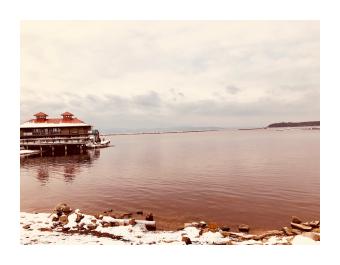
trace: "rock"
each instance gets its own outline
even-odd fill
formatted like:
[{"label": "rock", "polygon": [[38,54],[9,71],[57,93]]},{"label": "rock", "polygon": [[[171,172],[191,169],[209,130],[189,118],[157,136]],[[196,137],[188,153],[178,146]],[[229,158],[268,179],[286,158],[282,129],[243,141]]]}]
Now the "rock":
[{"label": "rock", "polygon": [[312,221],[308,223],[310,224],[309,225],[313,228],[318,228],[320,225],[320,221]]},{"label": "rock", "polygon": [[135,219],[131,218],[133,219],[129,219],[128,224],[134,226],[136,223]]},{"label": "rock", "polygon": [[225,232],[230,231],[230,227],[226,226],[221,226],[220,229]]},{"label": "rock", "polygon": [[59,216],[55,214],[52,216],[52,222],[55,222],[59,221]]},{"label": "rock", "polygon": [[150,213],[146,215],[145,220],[149,221],[153,221],[154,219],[153,215],[154,214]]},{"label": "rock", "polygon": [[87,225],[87,229],[89,230],[93,230],[97,228],[97,225],[92,223],[91,223]]},{"label": "rock", "polygon": [[112,225],[108,222],[103,222],[102,225],[104,227],[109,227]]},{"label": "rock", "polygon": [[99,219],[100,215],[101,214],[94,214],[93,216],[97,219]]},{"label": "rock", "polygon": [[238,229],[240,232],[244,232],[248,233],[250,229],[248,225],[244,224],[242,224],[238,226]]},{"label": "rock", "polygon": [[71,229],[70,228],[70,227],[63,227],[62,230],[62,232],[66,232]]},{"label": "rock", "polygon": [[199,222],[199,227],[204,228],[207,226],[206,222],[202,221]]},{"label": "rock", "polygon": [[304,232],[300,235],[313,239],[315,241],[320,241],[320,235],[318,233],[310,232]]},{"label": "rock", "polygon": [[56,206],[54,210],[59,216],[63,214],[63,213],[67,215],[72,212],[71,208],[65,203],[60,203],[57,205]]},{"label": "rock", "polygon": [[68,216],[67,215],[63,215],[59,217],[59,221],[64,225],[68,223]]},{"label": "rock", "polygon": [[30,228],[30,224],[26,224],[28,225],[24,225],[23,228],[25,229],[29,229]]},{"label": "rock", "polygon": [[296,229],[291,229],[292,233],[296,235],[300,235],[302,232],[300,230]]},{"label": "rock", "polygon": [[283,231],[275,230],[270,230],[272,231],[268,231],[260,235],[255,236],[254,239],[257,240],[261,240],[267,237],[280,236],[284,234],[284,232]]},{"label": "rock", "polygon": [[119,222],[113,221],[115,222],[110,222],[110,226],[114,227],[115,226],[120,226]]},{"label": "rock", "polygon": [[84,217],[85,216],[81,214],[77,214],[77,216],[75,222],[79,223]]},{"label": "rock", "polygon": [[217,224],[215,223],[209,223],[208,225],[209,231],[213,232],[217,232],[218,228],[219,228]]},{"label": "rock", "polygon": [[145,224],[145,228],[149,231],[155,231],[156,229],[156,225],[154,224],[155,225]]},{"label": "rock", "polygon": [[230,233],[226,231],[220,231],[221,235],[224,237],[229,237],[230,235]]},{"label": "rock", "polygon": [[311,231],[318,233],[320,233],[320,228],[315,228]]},{"label": "rock", "polygon": [[44,232],[47,231],[45,232],[50,232],[54,231],[50,228],[44,227],[43,228],[39,228],[40,231]]},{"label": "rock", "polygon": [[288,236],[290,236],[294,235],[294,234],[291,228],[287,227],[283,227],[282,229],[284,233]]},{"label": "rock", "polygon": [[298,236],[295,236],[291,242],[292,245],[310,245],[317,244],[317,242],[312,239],[311,238],[300,235],[296,235]]},{"label": "rock", "polygon": [[294,223],[299,224],[303,222],[296,216],[292,216],[292,218],[291,222]]},{"label": "rock", "polygon": [[191,226],[198,228],[199,227],[199,223],[195,222],[190,223],[193,225]]},{"label": "rock", "polygon": [[295,228],[299,229],[303,231],[307,231],[308,232],[312,230],[312,227],[301,224],[295,223],[292,222],[291,225],[294,229]]},{"label": "rock", "polygon": [[71,213],[72,211],[72,210],[67,204],[65,207],[64,205],[63,212],[63,213],[67,215]]},{"label": "rock", "polygon": [[186,245],[192,244],[191,239],[187,236],[182,236],[182,241],[185,242]]},{"label": "rock", "polygon": [[143,211],[137,211],[136,214],[141,215],[143,215]]}]

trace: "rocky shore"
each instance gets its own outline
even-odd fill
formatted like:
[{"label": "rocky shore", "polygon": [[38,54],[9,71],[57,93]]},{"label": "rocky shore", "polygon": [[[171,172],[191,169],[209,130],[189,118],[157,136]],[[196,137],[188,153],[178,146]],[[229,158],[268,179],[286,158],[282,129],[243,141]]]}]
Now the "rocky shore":
[{"label": "rocky shore", "polygon": [[25,245],[30,244],[97,244],[101,245],[112,244],[126,244],[131,245],[150,244],[209,245],[289,245],[312,244],[319,244],[320,240],[320,222],[316,220],[308,222],[304,222],[294,215],[289,227],[284,227],[280,230],[271,230],[258,235],[251,234],[249,225],[243,224],[239,225],[238,231],[230,231],[229,226],[219,226],[214,223],[207,223],[203,221],[189,223],[185,223],[184,226],[176,231],[156,231],[156,221],[151,213],[145,214],[141,211],[123,214],[119,216],[111,210],[99,214],[91,215],[81,213],[79,209],[73,210],[66,204],[58,204],[52,213],[32,213],[20,212],[21,235],[20,242]]}]

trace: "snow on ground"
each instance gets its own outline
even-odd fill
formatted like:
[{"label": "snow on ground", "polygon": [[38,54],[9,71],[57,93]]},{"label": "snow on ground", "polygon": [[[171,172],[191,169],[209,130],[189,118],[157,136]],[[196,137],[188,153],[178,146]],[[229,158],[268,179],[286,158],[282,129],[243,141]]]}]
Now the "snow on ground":
[{"label": "snow on ground", "polygon": [[[254,235],[250,235],[241,233],[232,233],[234,236],[224,236],[221,232],[202,230],[199,228],[189,226],[179,231],[148,231],[146,227],[147,221],[140,221],[136,220],[136,224],[128,224],[129,219],[117,219],[107,216],[97,219],[93,216],[84,214],[80,222],[75,221],[80,212],[74,212],[68,216],[68,223],[63,225],[58,224],[51,219],[58,216],[45,213],[30,213],[20,212],[21,237],[20,240],[21,244],[96,244],[100,245],[115,244],[126,244],[130,245],[149,244],[178,244],[183,245],[187,244],[182,239],[184,236],[190,238],[191,243],[195,245],[210,244],[227,245],[225,244],[242,245],[260,245],[295,244],[318,244],[319,242],[301,235],[297,236],[272,236],[266,239],[260,240],[254,240]],[[109,222],[116,222],[115,226],[104,227],[104,223]],[[84,227],[81,231],[78,227]]]}]

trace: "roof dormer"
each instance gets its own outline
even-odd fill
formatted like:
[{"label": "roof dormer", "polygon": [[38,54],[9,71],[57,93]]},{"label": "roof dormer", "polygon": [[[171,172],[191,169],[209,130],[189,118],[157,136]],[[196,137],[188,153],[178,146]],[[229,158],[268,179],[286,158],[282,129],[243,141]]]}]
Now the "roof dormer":
[{"label": "roof dormer", "polygon": [[60,115],[63,117],[63,120],[72,120],[74,115],[72,113],[68,112],[65,112]]},{"label": "roof dormer", "polygon": [[40,122],[41,121],[46,121],[46,118],[48,115],[42,112],[40,112],[33,115],[36,117],[36,121]]}]

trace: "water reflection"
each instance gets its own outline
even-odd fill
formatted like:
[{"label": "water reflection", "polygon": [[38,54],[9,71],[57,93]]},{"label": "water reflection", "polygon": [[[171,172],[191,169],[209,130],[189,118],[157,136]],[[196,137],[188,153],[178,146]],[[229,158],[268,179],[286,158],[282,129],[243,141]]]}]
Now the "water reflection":
[{"label": "water reflection", "polygon": [[42,157],[38,156],[34,156],[21,158],[20,163],[22,169],[29,168],[36,168],[36,179],[40,182],[41,186],[45,186],[49,183],[50,175],[63,176],[64,183],[72,183],[78,174],[79,175],[84,167],[91,167],[94,161],[100,157],[100,150],[89,150],[81,154],[62,156],[46,156]]},{"label": "water reflection", "polygon": [[47,167],[43,166],[42,166],[37,169],[37,180],[41,182],[41,185],[46,185],[48,181],[49,177],[49,175]]}]

